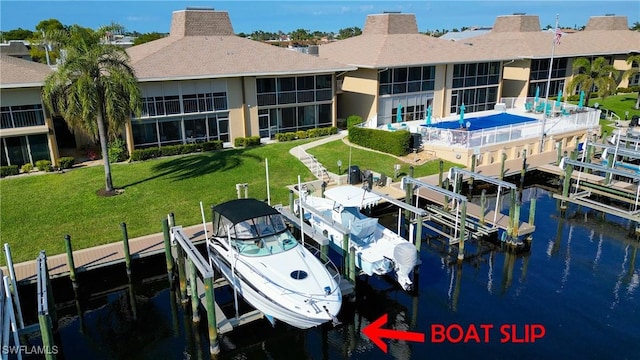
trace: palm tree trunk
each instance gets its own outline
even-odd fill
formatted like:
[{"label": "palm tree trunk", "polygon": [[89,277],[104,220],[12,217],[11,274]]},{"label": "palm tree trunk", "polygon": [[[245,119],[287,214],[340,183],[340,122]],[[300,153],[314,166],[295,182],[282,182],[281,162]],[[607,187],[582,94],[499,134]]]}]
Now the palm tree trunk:
[{"label": "palm tree trunk", "polygon": [[636,101],[635,108],[636,110],[640,109],[640,92],[639,90],[637,99]]},{"label": "palm tree trunk", "polygon": [[98,132],[104,165],[106,190],[107,193],[111,192],[114,190],[112,182],[111,170],[109,161],[108,152],[106,130],[103,117],[103,105],[101,101],[98,105],[97,123],[98,127]]}]

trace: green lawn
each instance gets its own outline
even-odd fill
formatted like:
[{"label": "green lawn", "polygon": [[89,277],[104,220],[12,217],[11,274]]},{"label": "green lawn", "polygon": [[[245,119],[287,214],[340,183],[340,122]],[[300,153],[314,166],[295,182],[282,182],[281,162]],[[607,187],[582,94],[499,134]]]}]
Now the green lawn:
[{"label": "green lawn", "polygon": [[209,206],[236,198],[235,183],[249,183],[249,196],[261,199],[267,199],[265,167],[265,157],[269,164],[271,204],[288,203],[288,191],[285,186],[296,183],[299,174],[305,182],[314,179],[307,168],[289,154],[288,150],[302,142],[288,142],[248,149],[237,149],[181,156],[143,162],[113,164],[112,169],[114,185],[125,190],[123,194],[112,197],[98,197],[95,192],[104,186],[104,168],[100,166],[80,168],[62,173],[34,174],[0,180],[0,238],[3,244],[9,242],[15,262],[35,259],[42,248],[49,255],[64,253],[64,234],[70,234],[74,250],[122,240],[120,223],[125,222],[131,238],[162,231],[162,220],[171,212],[175,213],[176,224],[186,226],[201,223],[199,201],[203,202],[208,220],[210,216]]},{"label": "green lawn", "polygon": [[[237,149],[196,154],[132,163],[120,163],[111,165],[115,187],[124,189],[124,193],[113,197],[100,197],[95,194],[97,190],[104,187],[104,170],[102,166],[80,167],[62,174],[55,173],[37,174],[0,179],[0,241],[10,244],[14,261],[19,262],[35,259],[41,249],[49,255],[65,253],[64,236],[70,234],[74,250],[122,240],[121,223],[125,221],[130,238],[161,232],[163,219],[171,212],[175,213],[176,224],[186,226],[202,223],[199,202],[203,201],[208,221],[210,216],[210,205],[236,198],[235,183],[249,183],[249,197],[267,199],[265,167],[265,157],[269,162],[271,204],[288,204],[288,185],[297,183],[298,174],[305,181],[314,180],[313,176],[303,164],[288,153],[291,148],[309,140],[280,143],[248,149]],[[352,161],[363,169],[369,169],[391,175],[398,160],[390,156],[353,148]],[[341,141],[335,141],[311,150],[322,163],[335,164],[341,153],[344,170],[348,165],[349,148]],[[415,177],[438,173],[438,160],[415,168]],[[408,174],[408,165],[404,163],[400,172]],[[445,170],[453,165],[445,162]],[[329,166],[330,171],[338,171]]]},{"label": "green lawn", "polygon": [[[351,164],[356,165],[362,170],[371,170],[378,173],[383,173],[390,177],[394,177],[394,164],[401,164],[400,176],[409,174],[409,168],[411,165],[401,161],[392,156],[376,153],[359,148],[346,145],[343,141],[339,140],[309,149],[307,152],[313,155],[331,172],[338,173],[337,161],[341,159],[342,165],[342,174],[345,174],[349,165],[349,159],[351,156]],[[439,160],[435,160],[421,165],[414,165],[414,177],[420,177],[438,173],[439,169]],[[462,165],[444,161],[444,171],[448,171],[449,167]]]},{"label": "green lawn", "polygon": [[[635,104],[639,93],[627,93],[625,94],[609,96],[604,99],[600,98],[592,98],[589,102],[589,107],[594,107],[597,102],[600,107],[607,109],[614,112],[619,116],[621,120],[625,120],[625,112],[629,111],[628,119],[631,119],[635,115],[640,116],[640,110],[634,109]],[[601,120],[600,123],[602,132],[607,132],[607,134],[611,134],[613,129],[615,129],[614,123],[607,120]],[[578,101],[571,101],[570,103],[578,104]]]}]

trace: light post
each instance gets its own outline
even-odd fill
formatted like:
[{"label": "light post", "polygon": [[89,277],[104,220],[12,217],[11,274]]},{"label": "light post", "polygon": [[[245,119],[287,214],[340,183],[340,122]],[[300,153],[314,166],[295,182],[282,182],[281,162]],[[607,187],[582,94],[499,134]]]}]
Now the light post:
[{"label": "light post", "polygon": [[338,171],[338,175],[342,175],[341,174],[342,161],[341,160],[337,160]]}]

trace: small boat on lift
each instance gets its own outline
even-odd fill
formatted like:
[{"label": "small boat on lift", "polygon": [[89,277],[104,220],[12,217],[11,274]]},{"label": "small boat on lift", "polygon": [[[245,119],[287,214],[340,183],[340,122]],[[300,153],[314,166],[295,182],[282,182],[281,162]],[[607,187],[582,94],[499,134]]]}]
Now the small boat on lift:
[{"label": "small boat on lift", "polygon": [[237,199],[214,206],[213,233],[207,240],[207,249],[210,262],[220,271],[233,288],[236,294],[241,296],[252,306],[263,313],[274,325],[276,319],[297,328],[306,329],[331,321],[337,323],[337,315],[341,307],[342,297],[339,285],[340,274],[330,260],[322,261],[295,239],[288,229],[282,215],[276,209],[261,201],[254,199]]},{"label": "small boat on lift", "polygon": [[325,198],[308,195],[302,197],[302,208],[309,210],[304,212],[304,217],[316,231],[326,234],[332,248],[342,253],[343,249],[343,236],[340,230],[332,224],[336,223],[349,230],[349,248],[355,248],[356,267],[363,273],[369,276],[376,275],[383,275],[394,272],[397,281],[403,289],[408,291],[412,289],[412,270],[418,263],[417,251],[414,245],[399,235],[379,224],[377,218],[368,217],[359,210],[376,206],[382,197],[365,189],[350,185],[334,187],[325,191]]}]

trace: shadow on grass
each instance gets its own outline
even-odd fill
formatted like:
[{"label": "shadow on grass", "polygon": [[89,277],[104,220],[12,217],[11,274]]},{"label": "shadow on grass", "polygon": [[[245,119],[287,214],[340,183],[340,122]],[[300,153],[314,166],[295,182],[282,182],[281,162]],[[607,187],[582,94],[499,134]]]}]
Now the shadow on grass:
[{"label": "shadow on grass", "polygon": [[137,185],[155,179],[166,177],[177,181],[201,176],[217,172],[223,172],[231,170],[242,165],[245,160],[252,160],[260,163],[263,159],[256,155],[246,153],[247,149],[231,149],[203,154],[195,154],[184,156],[176,157],[172,159],[162,161],[152,167],[152,170],[157,173],[150,177],[122,186],[125,188]]}]

